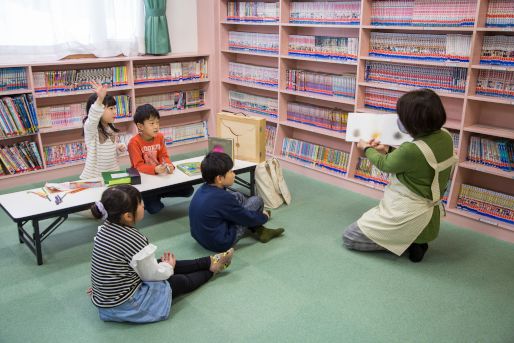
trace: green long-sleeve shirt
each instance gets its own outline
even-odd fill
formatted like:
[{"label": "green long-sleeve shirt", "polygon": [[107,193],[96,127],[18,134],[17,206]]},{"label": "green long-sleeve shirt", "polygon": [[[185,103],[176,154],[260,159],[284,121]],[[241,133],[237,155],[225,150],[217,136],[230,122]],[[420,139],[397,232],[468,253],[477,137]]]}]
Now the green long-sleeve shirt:
[{"label": "green long-sleeve shirt", "polygon": [[[415,193],[425,198],[432,200],[431,186],[434,176],[434,171],[430,166],[417,146],[413,143],[407,142],[385,155],[372,148],[366,150],[366,156],[379,170],[389,173],[394,173],[400,182]],[[416,140],[423,140],[432,150],[438,163],[442,162],[452,156],[453,152],[453,143],[451,137],[445,132],[439,130],[428,135],[416,138]],[[437,236],[439,232],[440,222],[440,214],[439,207],[435,207],[431,220],[415,241],[417,243],[425,243],[434,240]],[[439,174],[439,184],[441,192],[438,196],[442,197],[446,188],[451,171],[451,167]]]}]

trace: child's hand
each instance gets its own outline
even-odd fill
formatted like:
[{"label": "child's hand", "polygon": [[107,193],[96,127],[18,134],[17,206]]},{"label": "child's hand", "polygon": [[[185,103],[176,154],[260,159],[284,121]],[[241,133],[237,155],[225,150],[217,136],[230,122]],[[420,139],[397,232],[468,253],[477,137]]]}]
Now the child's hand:
[{"label": "child's hand", "polygon": [[117,149],[119,153],[122,153],[126,151],[127,149],[126,145],[122,143],[118,143],[117,145]]},{"label": "child's hand", "polygon": [[166,173],[166,166],[162,164],[160,164],[155,167],[155,173],[157,174],[161,174]]},{"label": "child's hand", "polygon": [[383,154],[387,154],[389,150],[390,147],[387,145],[381,144],[380,141],[372,139],[370,142],[370,145],[379,152]]},{"label": "child's hand", "polygon": [[169,252],[165,252],[161,258],[161,261],[166,263],[175,268],[176,263],[176,259],[173,253]]},{"label": "child's hand", "polygon": [[173,164],[166,164],[167,169],[166,170],[168,174],[172,174],[174,172],[175,168]]},{"label": "child's hand", "polygon": [[97,95],[97,99],[96,102],[100,104],[102,104],[105,97],[107,93],[107,86],[105,85],[100,84],[94,81],[91,81],[90,83],[93,87],[94,90]]},{"label": "child's hand", "polygon": [[92,287],[90,287],[86,289],[86,294],[90,297],[92,297],[93,293],[93,291]]}]

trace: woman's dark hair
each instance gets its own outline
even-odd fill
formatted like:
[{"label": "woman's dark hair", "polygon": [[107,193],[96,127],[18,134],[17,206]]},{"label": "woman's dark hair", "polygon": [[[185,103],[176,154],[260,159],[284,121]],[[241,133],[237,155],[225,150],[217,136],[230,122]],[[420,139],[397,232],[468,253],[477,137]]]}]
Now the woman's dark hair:
[{"label": "woman's dark hair", "polygon": [[[97,98],[97,94],[92,94],[89,98],[86,104],[86,115],[83,120],[83,124],[88,118],[89,111],[92,105],[96,102]],[[105,107],[116,106],[117,103],[114,97],[110,95],[106,95],[102,103]],[[98,125],[98,128],[104,136],[108,137],[109,136],[104,127],[100,121]],[[119,129],[115,128],[115,127],[111,122],[107,125],[115,132],[119,132]]]},{"label": "woman's dark hair", "polygon": [[405,94],[398,100],[396,108],[400,120],[407,131],[412,137],[416,137],[430,133],[441,129],[446,121],[446,112],[439,96],[433,91],[429,89],[421,89],[409,92]]},{"label": "woman's dark hair", "polygon": [[201,163],[201,167],[200,165],[203,180],[209,184],[213,184],[216,176],[223,176],[233,168],[233,162],[229,155],[225,153],[217,152],[209,152],[205,157]]},{"label": "woman's dark hair", "polygon": [[[140,192],[134,187],[130,185],[117,185],[107,189],[102,193],[101,202],[108,214],[107,220],[113,223],[120,224],[121,218],[123,214],[128,212],[133,214],[135,217],[138,206],[142,199]],[[95,203],[91,206],[91,211],[94,217],[99,219],[102,218],[102,214]]]},{"label": "woman's dark hair", "polygon": [[144,121],[153,118],[160,119],[160,117],[159,113],[155,107],[149,104],[145,104],[137,107],[133,118],[135,124],[144,124]]}]

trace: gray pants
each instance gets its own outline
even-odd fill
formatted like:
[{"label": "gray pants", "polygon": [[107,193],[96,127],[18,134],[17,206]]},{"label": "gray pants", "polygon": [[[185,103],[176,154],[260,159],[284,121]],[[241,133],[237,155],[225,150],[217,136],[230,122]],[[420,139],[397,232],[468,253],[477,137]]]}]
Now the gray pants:
[{"label": "gray pants", "polygon": [[[248,197],[239,192],[234,192],[230,191],[239,203],[246,209],[250,211],[257,211],[262,212],[264,208],[264,203],[262,198],[258,196],[254,196]],[[238,224],[231,224],[230,228],[236,230],[236,236],[234,244],[238,242],[242,238],[252,232],[248,227]]]},{"label": "gray pants", "polygon": [[346,228],[343,234],[343,245],[347,248],[352,250],[365,251],[379,251],[388,250],[383,247],[377,244],[367,237],[360,229],[356,221]]}]

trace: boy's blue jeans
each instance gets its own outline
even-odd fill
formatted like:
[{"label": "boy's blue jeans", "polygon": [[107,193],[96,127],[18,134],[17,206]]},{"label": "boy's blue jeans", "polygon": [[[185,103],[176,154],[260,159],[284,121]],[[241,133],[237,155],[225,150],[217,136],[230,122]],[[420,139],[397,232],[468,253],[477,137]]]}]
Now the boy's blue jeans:
[{"label": "boy's blue jeans", "polygon": [[[239,192],[235,192],[229,191],[244,208],[251,211],[257,211],[262,212],[264,208],[264,204],[263,199],[259,196],[253,196],[247,197],[243,194]],[[236,236],[234,244],[246,235],[252,232],[251,228],[241,225],[235,224],[231,224],[231,228],[236,229]]]},{"label": "boy's blue jeans", "polygon": [[194,192],[193,186],[186,186],[186,187],[175,190],[162,194],[156,196],[151,194],[143,195],[143,200],[145,208],[150,214],[156,214],[164,208],[164,204],[161,201],[162,198],[169,197],[190,197]]}]

